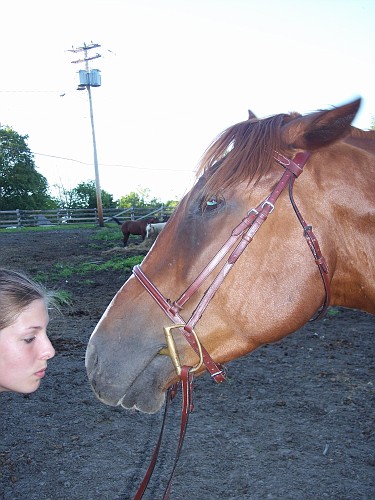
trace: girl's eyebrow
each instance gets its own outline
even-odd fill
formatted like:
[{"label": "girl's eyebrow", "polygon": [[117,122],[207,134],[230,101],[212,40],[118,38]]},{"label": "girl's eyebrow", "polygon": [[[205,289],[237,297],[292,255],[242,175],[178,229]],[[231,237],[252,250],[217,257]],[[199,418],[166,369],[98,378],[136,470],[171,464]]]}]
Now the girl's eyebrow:
[{"label": "girl's eyebrow", "polygon": [[43,326],[37,325],[39,326],[30,326],[25,329],[25,330],[29,331],[30,330],[38,330],[38,331],[43,329]]}]

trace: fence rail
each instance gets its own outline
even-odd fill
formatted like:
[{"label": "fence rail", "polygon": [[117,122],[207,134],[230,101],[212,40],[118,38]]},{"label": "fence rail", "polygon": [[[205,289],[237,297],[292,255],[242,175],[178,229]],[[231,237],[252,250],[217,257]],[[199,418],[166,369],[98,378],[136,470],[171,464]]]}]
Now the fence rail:
[{"label": "fence rail", "polygon": [[[69,209],[47,210],[25,210],[15,209],[17,210],[0,211],[0,228],[15,228],[37,226],[51,226],[65,224],[91,223],[98,225],[99,221],[97,209]],[[162,205],[156,208],[154,207],[133,207],[125,209],[103,209],[103,214],[104,222],[110,222],[114,216],[121,221],[141,219],[150,216],[158,217],[162,221],[171,214],[172,209]]]}]

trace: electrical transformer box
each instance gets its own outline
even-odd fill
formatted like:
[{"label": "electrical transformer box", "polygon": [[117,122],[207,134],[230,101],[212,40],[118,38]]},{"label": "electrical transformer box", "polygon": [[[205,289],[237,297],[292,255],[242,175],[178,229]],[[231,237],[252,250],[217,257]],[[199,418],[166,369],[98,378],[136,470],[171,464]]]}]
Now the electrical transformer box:
[{"label": "electrical transformer box", "polygon": [[84,86],[89,85],[90,81],[89,80],[89,72],[85,70],[79,70],[79,86]]},{"label": "electrical transformer box", "polygon": [[96,69],[92,69],[89,76],[90,84],[93,87],[97,87],[101,86],[101,79],[100,70]]}]

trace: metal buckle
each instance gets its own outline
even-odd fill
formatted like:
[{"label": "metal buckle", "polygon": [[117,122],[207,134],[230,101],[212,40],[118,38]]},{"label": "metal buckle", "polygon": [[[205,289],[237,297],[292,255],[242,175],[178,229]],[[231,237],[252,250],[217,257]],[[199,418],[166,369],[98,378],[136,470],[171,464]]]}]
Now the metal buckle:
[{"label": "metal buckle", "polygon": [[259,213],[255,208],[251,208],[247,213],[248,217],[251,213],[254,213],[256,215],[260,214]]},{"label": "metal buckle", "polygon": [[[177,324],[167,327],[163,327],[164,332],[167,344],[167,347],[162,348],[159,352],[159,354],[168,355],[171,359],[176,371],[177,375],[180,376],[181,372],[181,364],[174,339],[171,330],[177,328],[181,328],[185,327],[185,324]],[[203,362],[203,354],[200,342],[194,330],[190,330],[196,341],[198,347],[199,361],[195,366],[191,367],[190,372],[194,372],[198,370],[202,366]]]},{"label": "metal buckle", "polygon": [[270,202],[266,200],[262,205],[262,209],[263,209],[265,205],[269,205],[271,208],[270,212],[268,213],[272,213],[275,207],[274,204],[273,204]]}]

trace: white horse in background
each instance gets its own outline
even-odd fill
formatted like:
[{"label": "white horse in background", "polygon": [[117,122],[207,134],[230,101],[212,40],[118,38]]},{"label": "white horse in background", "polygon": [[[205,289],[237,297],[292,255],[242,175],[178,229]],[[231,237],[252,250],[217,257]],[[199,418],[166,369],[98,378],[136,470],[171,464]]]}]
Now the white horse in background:
[{"label": "white horse in background", "polygon": [[151,223],[147,224],[146,229],[146,239],[156,239],[156,238],[164,228],[166,224],[166,222],[161,222],[163,223]]}]

